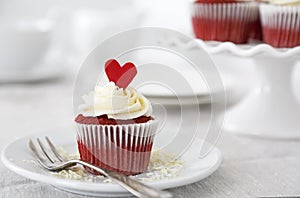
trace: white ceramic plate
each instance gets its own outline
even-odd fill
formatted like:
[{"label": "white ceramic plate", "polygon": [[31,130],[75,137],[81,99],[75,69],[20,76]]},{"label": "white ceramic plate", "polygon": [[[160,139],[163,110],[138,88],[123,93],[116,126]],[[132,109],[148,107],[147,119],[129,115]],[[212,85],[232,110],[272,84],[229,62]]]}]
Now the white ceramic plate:
[{"label": "white ceramic plate", "polygon": [[161,97],[147,96],[147,98],[152,102],[150,103],[156,104],[154,103],[160,104],[166,106],[172,106],[189,105],[202,105],[215,103],[221,101],[222,97],[218,97],[218,95],[217,94],[213,103],[210,95],[206,95],[208,96],[187,97]]},{"label": "white ceramic plate", "polygon": [[[28,178],[34,180],[55,186],[55,187],[74,193],[86,195],[111,197],[128,196],[128,192],[116,184],[106,183],[100,183],[84,181],[70,180],[57,177],[50,174],[46,171],[28,161],[32,160],[33,158],[27,146],[29,138],[43,137],[46,135],[53,139],[56,145],[64,147],[69,153],[75,153],[76,149],[75,142],[75,137],[67,133],[49,133],[47,134],[41,134],[30,137],[24,137],[13,142],[6,146],[2,152],[2,160],[5,166],[18,174]],[[146,184],[159,189],[167,189],[187,185],[201,180],[212,174],[219,166],[221,162],[221,152],[215,147],[205,158],[198,158],[203,141],[197,140],[181,158],[184,163],[183,167],[178,176],[171,178],[146,182]]]},{"label": "white ceramic plate", "polygon": [[[173,105],[178,103],[177,98],[180,98],[182,104],[205,104],[210,103],[210,94],[214,95],[230,91],[234,84],[233,78],[231,74],[223,72],[218,73],[213,69],[214,67],[213,63],[209,61],[205,61],[208,56],[200,57],[204,55],[195,50],[190,48],[189,43],[185,43],[177,37],[167,39],[165,38],[159,38],[158,44],[168,49],[181,50],[185,51],[189,56],[194,57],[196,56],[203,59],[203,63],[197,66],[192,64],[176,54],[170,53],[163,50],[154,49],[150,49],[137,52],[137,65],[140,65],[139,70],[139,74],[132,83],[133,87],[136,87],[140,92],[153,101],[168,105]],[[209,79],[217,79],[221,78],[223,85],[209,84]],[[198,102],[193,98],[197,97]],[[195,46],[195,41],[191,43]],[[187,44],[189,48],[185,48]]]},{"label": "white ceramic plate", "polygon": [[[218,89],[216,88],[212,90],[209,90],[203,79],[197,77],[193,78],[191,73],[189,80],[191,84],[195,85],[195,89],[194,93],[189,90],[185,90],[184,88],[180,89],[180,87],[176,89],[178,89],[176,93],[174,93],[170,90],[161,86],[153,84],[142,87],[138,89],[143,94],[148,97],[164,98],[168,98],[185,97],[185,98],[198,96],[197,97],[209,96],[210,93],[215,94],[219,93],[223,91],[227,92],[229,90],[233,87],[233,81],[231,76],[227,74],[223,74],[222,77],[224,89],[224,91],[222,86]],[[150,73],[150,71],[148,75],[152,74]]]}]

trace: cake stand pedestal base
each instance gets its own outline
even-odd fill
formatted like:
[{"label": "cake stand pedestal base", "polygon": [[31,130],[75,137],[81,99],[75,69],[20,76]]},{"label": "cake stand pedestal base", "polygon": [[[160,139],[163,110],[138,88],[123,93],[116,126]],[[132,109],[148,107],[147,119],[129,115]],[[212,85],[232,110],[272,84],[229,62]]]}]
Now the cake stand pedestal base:
[{"label": "cake stand pedestal base", "polygon": [[291,58],[278,58],[258,55],[253,60],[258,72],[259,78],[259,82],[255,89],[240,102],[231,108],[228,109],[226,113],[226,118],[224,127],[225,131],[229,131],[243,135],[265,137],[265,138],[296,139],[300,139],[300,107],[293,93],[291,83],[292,73],[296,63],[296,59]]}]

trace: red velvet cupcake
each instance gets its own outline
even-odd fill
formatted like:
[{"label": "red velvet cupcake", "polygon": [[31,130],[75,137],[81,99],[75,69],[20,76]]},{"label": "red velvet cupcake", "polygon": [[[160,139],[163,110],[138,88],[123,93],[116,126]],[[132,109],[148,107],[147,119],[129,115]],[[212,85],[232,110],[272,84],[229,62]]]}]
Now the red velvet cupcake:
[{"label": "red velvet cupcake", "polygon": [[275,47],[282,48],[290,48],[300,46],[300,0],[268,0],[269,4],[260,4],[260,11],[263,33],[263,41]]},{"label": "red velvet cupcake", "polygon": [[[115,171],[127,175],[135,175],[146,171],[149,161],[157,126],[155,119],[151,116],[152,112],[152,107],[150,102],[142,95],[134,89],[129,87],[125,88],[120,88],[113,81],[104,86],[97,85],[94,91],[82,97],[85,103],[79,106],[80,112],[75,119],[78,148],[82,160],[93,164],[109,171]],[[91,173],[98,174],[95,172],[87,168]]]},{"label": "red velvet cupcake", "polygon": [[258,18],[258,6],[256,2],[248,0],[198,0],[192,4],[192,21],[194,32],[196,37],[207,41],[214,40],[223,42],[228,41],[233,42],[239,44],[246,43],[248,40],[254,24]]}]

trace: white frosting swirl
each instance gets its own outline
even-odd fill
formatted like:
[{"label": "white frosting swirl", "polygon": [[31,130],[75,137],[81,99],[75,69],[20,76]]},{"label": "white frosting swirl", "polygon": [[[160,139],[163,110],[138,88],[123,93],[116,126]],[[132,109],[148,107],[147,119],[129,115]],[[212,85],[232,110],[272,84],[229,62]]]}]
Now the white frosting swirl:
[{"label": "white frosting swirl", "polygon": [[122,120],[125,120],[137,118],[141,116],[151,116],[152,112],[152,107],[150,101],[143,96],[143,95],[139,93],[133,88],[129,87],[124,90],[115,85],[112,81],[103,87],[98,85],[95,88],[95,90],[86,95],[82,97],[85,103],[79,106],[80,112],[85,116],[97,116],[106,115],[110,118]]}]

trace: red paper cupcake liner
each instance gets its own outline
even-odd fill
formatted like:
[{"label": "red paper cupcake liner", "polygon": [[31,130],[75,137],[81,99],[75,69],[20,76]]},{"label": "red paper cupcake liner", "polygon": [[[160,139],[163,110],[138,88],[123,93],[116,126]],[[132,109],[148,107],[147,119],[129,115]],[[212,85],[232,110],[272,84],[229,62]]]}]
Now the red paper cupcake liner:
[{"label": "red paper cupcake liner", "polygon": [[252,23],[250,32],[249,37],[249,39],[257,40],[258,41],[262,41],[263,38],[262,33],[262,29],[260,19],[258,18],[257,20]]},{"label": "red paper cupcake liner", "polygon": [[[154,138],[157,127],[157,122],[152,120],[141,124],[117,125],[94,125],[76,124],[77,132],[77,142],[81,160],[91,163],[108,171],[113,171],[128,175],[135,175],[146,171],[149,163]],[[100,174],[86,167],[85,169],[94,174]]]},{"label": "red paper cupcake liner", "polygon": [[199,3],[192,3],[192,21],[194,32],[196,37],[204,40],[229,41],[233,42],[238,44],[247,42],[254,22],[258,19],[258,8],[257,3],[252,2],[248,3],[208,3],[203,4]]},{"label": "red paper cupcake liner", "polygon": [[260,10],[261,20],[263,32],[263,41],[275,47],[282,48],[290,48],[300,46],[300,6],[281,6],[265,4],[260,5]]}]

